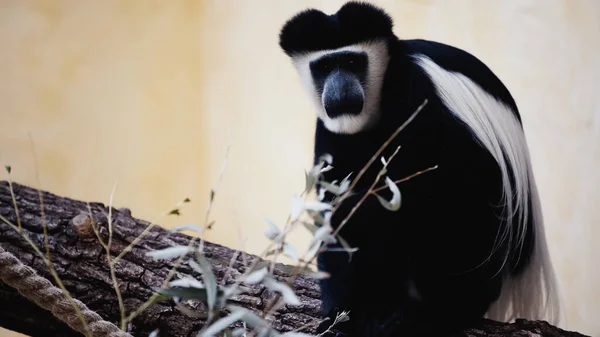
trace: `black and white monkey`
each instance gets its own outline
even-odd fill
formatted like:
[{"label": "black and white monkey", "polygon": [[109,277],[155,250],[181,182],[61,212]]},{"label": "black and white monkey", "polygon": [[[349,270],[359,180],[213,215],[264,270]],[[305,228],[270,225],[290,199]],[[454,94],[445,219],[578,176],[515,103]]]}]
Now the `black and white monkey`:
[{"label": "black and white monkey", "polygon": [[[387,175],[394,181],[437,165],[437,169],[401,183],[402,205],[398,211],[386,211],[375,197],[369,197],[340,232],[341,237],[358,250],[350,260],[346,253],[324,252],[318,258],[319,268],[330,273],[330,278],[321,281],[323,313],[332,317],[341,310],[350,311],[350,320],[338,326],[339,333],[349,336],[401,336],[434,335],[476,325],[485,317],[505,321],[517,318],[544,319],[556,325],[559,317],[557,287],[547,248],[540,204],[518,108],[507,88],[485,64],[466,51],[434,41],[398,39],[392,31],[393,21],[381,8],[361,2],[348,2],[331,16],[313,8],[302,11],[287,21],[280,32],[280,46],[295,66],[317,114],[314,154],[315,161],[325,153],[333,156],[333,169],[323,174],[328,181],[340,181],[352,172],[356,175],[389,137],[427,99],[425,107],[382,153],[386,159],[401,145],[398,154],[388,166]],[[346,200],[330,220],[334,228],[348,213],[373,181],[381,167],[373,164],[354,189],[358,194]]]}]

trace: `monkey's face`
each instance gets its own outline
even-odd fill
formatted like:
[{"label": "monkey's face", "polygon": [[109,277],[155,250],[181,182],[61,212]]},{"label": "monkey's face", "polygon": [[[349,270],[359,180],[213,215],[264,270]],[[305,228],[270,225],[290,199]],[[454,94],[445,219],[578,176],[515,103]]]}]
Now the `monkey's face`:
[{"label": "monkey's face", "polygon": [[358,44],[336,49],[306,53],[292,58],[299,72],[303,83],[316,109],[317,117],[323,121],[326,128],[335,133],[352,134],[366,130],[375,125],[379,119],[379,105],[384,75],[389,60],[385,42],[371,42]]}]

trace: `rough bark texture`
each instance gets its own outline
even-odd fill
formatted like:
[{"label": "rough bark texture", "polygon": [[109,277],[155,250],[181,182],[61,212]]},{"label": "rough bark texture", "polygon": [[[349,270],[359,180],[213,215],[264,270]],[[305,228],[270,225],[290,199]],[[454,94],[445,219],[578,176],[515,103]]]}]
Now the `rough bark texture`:
[{"label": "rough bark texture", "polygon": [[[85,230],[88,203],[42,192],[44,219],[48,229],[50,254],[56,270],[71,294],[106,319],[118,325],[120,317],[118,303],[107,265],[105,252],[93,233]],[[187,245],[192,237],[178,233],[172,233],[156,225],[116,266],[116,274],[127,312],[132,312],[151,296],[153,287],[159,286],[173,266],[172,262],[157,262],[145,256],[146,252],[176,245]],[[79,336],[49,313],[23,298],[10,287],[0,284],[0,325],[33,336]],[[130,330],[134,336],[146,336],[155,329],[159,328],[162,336],[192,336],[202,325],[202,319],[189,317],[183,314],[168,301],[153,305],[132,322]],[[294,284],[294,289],[302,302],[299,306],[283,308],[276,313],[273,324],[276,329],[288,331],[319,320],[319,289],[317,283],[309,277],[299,276]],[[482,327],[465,332],[465,336],[584,336],[579,334],[561,330],[544,322],[530,321],[521,321],[511,324],[486,321]],[[38,190],[13,183],[18,208],[25,235],[29,236],[38,247],[43,248],[44,240],[40,202]],[[205,251],[220,284],[225,274],[229,274],[227,285],[245,271],[245,265],[258,257],[207,242]],[[15,230],[0,220],[0,245],[48,279],[52,278],[43,262]],[[150,223],[134,218],[127,209],[113,209],[113,234],[112,253],[115,257],[138,236]],[[236,298],[238,305],[262,310],[274,294],[257,285],[247,293]],[[0,214],[15,224],[17,219],[7,182],[0,182]],[[107,241],[108,231],[106,222],[108,207],[99,203],[90,203],[94,219],[99,224],[101,236]],[[181,275],[200,276],[185,263],[179,269]],[[283,280],[287,275],[284,266],[279,265],[274,273]],[[234,254],[238,254],[230,270],[229,266]],[[304,332],[313,332],[311,327]]]}]

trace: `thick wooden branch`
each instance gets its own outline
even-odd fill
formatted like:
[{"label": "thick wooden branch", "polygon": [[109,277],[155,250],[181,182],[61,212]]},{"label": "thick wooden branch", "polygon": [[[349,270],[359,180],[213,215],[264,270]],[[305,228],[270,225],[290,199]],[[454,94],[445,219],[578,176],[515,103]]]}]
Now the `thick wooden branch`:
[{"label": "thick wooden branch", "polygon": [[[104,249],[86,223],[88,219],[88,203],[62,197],[43,191],[42,195],[44,219],[37,190],[23,185],[12,184],[24,233],[39,247],[44,249],[43,219],[47,225],[50,256],[58,274],[71,294],[106,319],[119,326],[120,314],[117,297],[112,283]],[[179,233],[172,233],[156,225],[137,245],[118,262],[115,269],[127,313],[133,312],[152,295],[154,287],[159,287],[173,266],[173,262],[157,261],[145,256],[146,252],[176,245],[187,245],[192,237]],[[50,314],[22,297],[12,288],[0,284],[0,325],[33,336],[43,335],[80,336]],[[136,337],[146,336],[158,327],[162,337],[173,336],[191,336],[202,327],[203,319],[187,317],[175,307],[172,300],[154,304],[132,321],[129,331]],[[293,286],[301,302],[300,306],[284,307],[275,314],[273,325],[278,330],[287,331],[319,322],[319,288],[314,280],[305,276],[299,276]],[[561,330],[544,322],[530,321],[519,321],[509,324],[487,321],[481,329],[475,329],[465,332],[465,336],[584,336],[579,334]],[[206,243],[205,250],[220,285],[228,273],[226,284],[231,284],[246,268],[257,257],[212,243]],[[17,231],[0,220],[0,245],[43,276],[54,282],[47,267]],[[111,250],[113,257],[119,255],[150,223],[133,217],[127,209],[113,209],[113,238]],[[264,309],[273,294],[260,286],[254,286],[246,293],[235,298],[238,305],[257,310]],[[17,219],[7,182],[0,181],[0,214],[16,225]],[[101,237],[106,241],[108,237],[107,219],[108,207],[99,203],[89,203],[94,219],[99,225]],[[286,272],[289,268],[278,264],[274,274],[282,280],[289,276]],[[185,263],[179,267],[179,275],[199,276]],[[309,327],[304,332],[313,333],[314,329]]]}]

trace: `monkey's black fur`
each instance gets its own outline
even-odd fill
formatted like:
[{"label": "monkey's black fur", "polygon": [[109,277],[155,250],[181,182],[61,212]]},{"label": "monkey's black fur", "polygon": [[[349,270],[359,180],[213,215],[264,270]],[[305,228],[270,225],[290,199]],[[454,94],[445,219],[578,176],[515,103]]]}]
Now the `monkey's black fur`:
[{"label": "monkey's black fur", "polygon": [[288,21],[280,33],[280,46],[290,56],[298,53],[337,48],[355,43],[393,36],[392,27],[392,19],[382,10],[366,3],[355,2],[342,6],[338,12],[329,16],[320,11],[313,9],[306,10],[298,14]]},{"label": "monkey's black fur", "polygon": [[[482,147],[467,128],[449,112],[437,95],[430,79],[409,55],[424,54],[446,69],[462,73],[512,109],[520,122],[517,106],[509,91],[488,67],[468,52],[437,42],[422,40],[400,40],[391,33],[392,23],[388,15],[371,5],[350,3],[343,6],[337,14],[328,16],[316,10],[305,11],[288,21],[282,31],[280,45],[288,55],[311,51],[332,49],[367,40],[385,40],[391,57],[385,76],[380,104],[381,119],[373,129],[353,134],[335,134],[326,129],[322,121],[317,120],[314,153],[315,163],[322,154],[328,153],[333,156],[333,170],[325,173],[325,179],[340,181],[352,171],[354,178],[371,157],[397,128],[427,99],[428,103],[422,111],[382,154],[387,159],[397,147],[401,148],[387,170],[389,178],[396,180],[437,165],[436,169],[398,185],[402,195],[402,208],[394,212],[385,210],[374,196],[369,197],[339,233],[351,246],[359,248],[350,261],[345,252],[325,252],[318,257],[319,268],[330,273],[331,277],[321,282],[323,313],[334,318],[336,311],[350,310],[350,320],[338,326],[340,332],[349,336],[443,336],[478,324],[492,302],[499,296],[503,277],[509,273],[520,273],[526,266],[533,247],[533,233],[530,225],[521,251],[514,252],[504,244],[491,254],[498,234],[506,224],[501,218],[502,181],[498,165],[490,153]],[[345,201],[330,221],[336,227],[361,197],[361,193]],[[357,191],[366,191],[381,168],[378,160],[355,187]],[[510,255],[509,265],[503,266],[503,257],[507,250]],[[411,295],[411,289],[418,289],[418,295]],[[319,332],[330,325],[330,321],[320,328]]]}]

